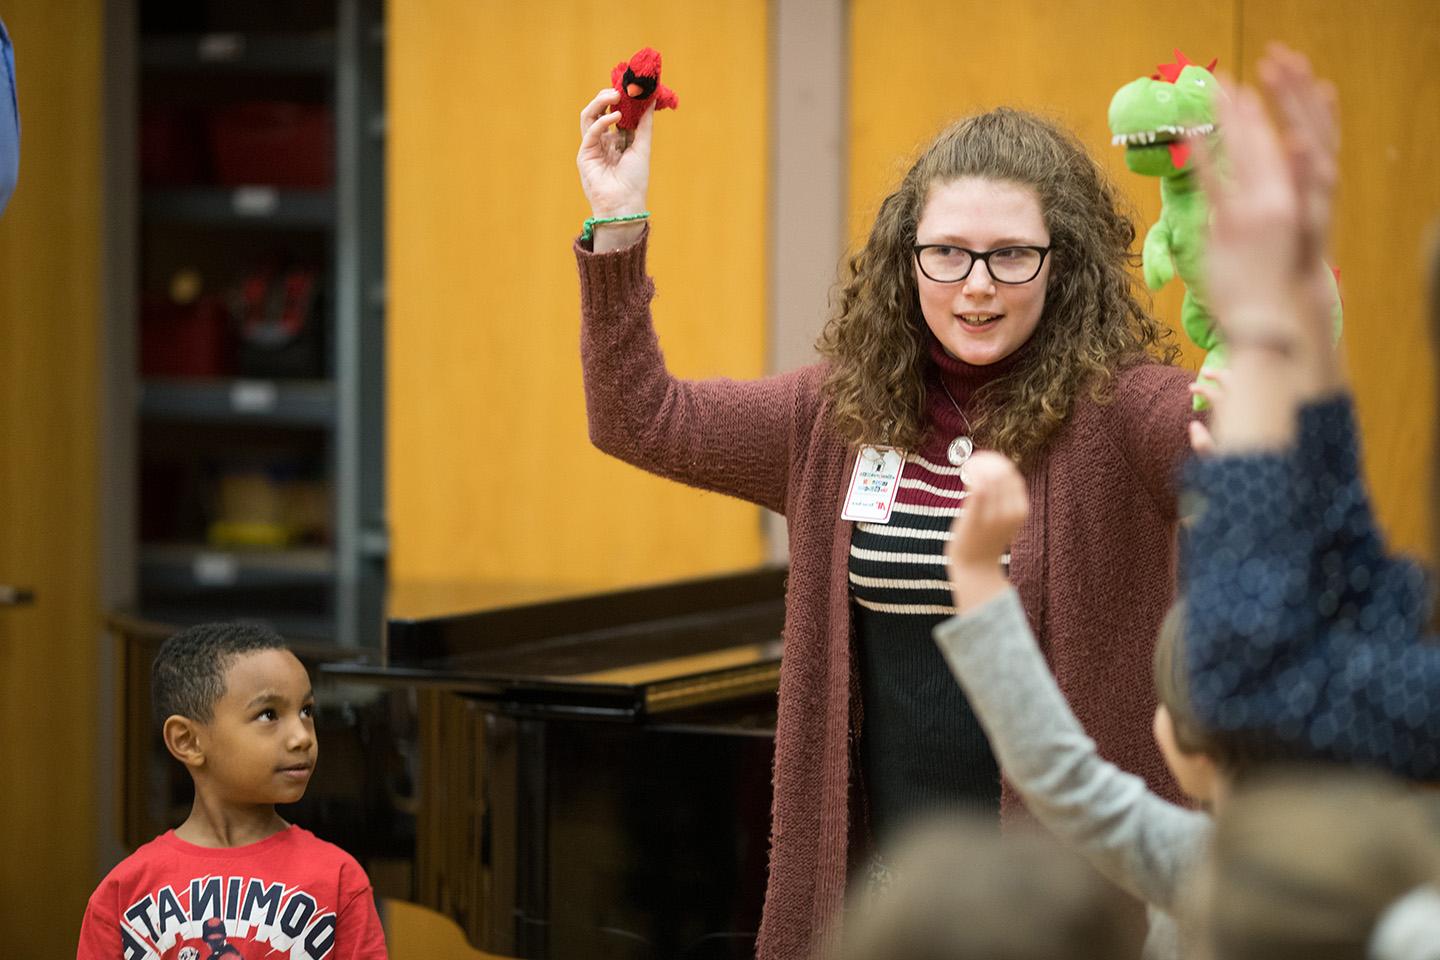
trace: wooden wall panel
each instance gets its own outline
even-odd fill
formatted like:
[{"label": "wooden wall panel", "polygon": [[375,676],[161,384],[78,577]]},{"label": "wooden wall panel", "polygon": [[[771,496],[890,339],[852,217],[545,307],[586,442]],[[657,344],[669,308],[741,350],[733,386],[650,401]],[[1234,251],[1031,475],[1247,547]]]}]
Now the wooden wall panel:
[{"label": "wooden wall panel", "polygon": [[[1234,64],[1238,0],[1203,5],[1158,5],[1140,0],[1117,0],[1105,4],[1057,3],[1029,0],[998,3],[970,0],[853,0],[851,30],[853,72],[850,127],[849,234],[852,244],[862,243],[882,199],[893,189],[920,150],[951,120],[1002,105],[1025,108],[1056,119],[1077,133],[1135,205],[1140,231],[1157,217],[1160,207],[1158,181],[1128,172],[1121,149],[1110,145],[1106,111],[1117,88],[1172,58],[1173,48],[1180,47],[1191,59]],[[1182,288],[1177,280],[1155,297],[1155,311],[1177,330]],[[1177,332],[1192,367],[1201,355]]]},{"label": "wooden wall panel", "polygon": [[33,586],[37,601],[30,607],[0,608],[0,923],[0,955],[45,960],[73,957],[80,919],[96,877],[95,785],[98,611],[97,436],[102,198],[102,3],[97,0],[9,0],[2,11],[15,47],[23,131],[19,185],[0,222],[0,582]]},{"label": "wooden wall panel", "polygon": [[657,480],[595,452],[587,440],[578,356],[578,292],[571,242],[588,211],[575,172],[579,108],[607,82],[611,65],[648,43],[665,55],[664,81],[680,95],[680,110],[658,118],[650,201],[654,215],[651,270],[658,284],[657,323],[672,369],[684,376],[756,377],[764,371],[767,124],[766,4],[760,0],[700,6],[645,0],[620,6],[596,0],[527,4],[474,0],[410,0],[389,4],[389,165],[388,492],[395,580],[515,579],[587,587],[653,580],[748,566],[762,557],[759,509]]},{"label": "wooden wall panel", "polygon": [[1366,464],[1380,518],[1395,545],[1429,557],[1431,501],[1430,435],[1435,426],[1432,359],[1425,319],[1427,237],[1440,217],[1440,179],[1435,165],[1440,153],[1440,77],[1431,67],[1440,61],[1440,6],[1426,0],[1393,0],[1356,4],[1330,0],[1246,0],[1241,32],[1243,54],[1250,68],[1268,40],[1281,39],[1306,53],[1322,74],[1337,81],[1343,132],[1341,189],[1332,240],[1333,260],[1340,268],[1346,315],[1344,346],[1357,399],[1366,452]]}]

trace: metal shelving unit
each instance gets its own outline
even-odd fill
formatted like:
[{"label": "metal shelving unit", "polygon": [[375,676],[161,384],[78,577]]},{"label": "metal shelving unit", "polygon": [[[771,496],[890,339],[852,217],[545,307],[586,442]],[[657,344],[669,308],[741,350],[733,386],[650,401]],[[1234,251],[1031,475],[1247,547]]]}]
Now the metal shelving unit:
[{"label": "metal shelving unit", "polygon": [[164,593],[285,587],[324,586],[335,576],[335,564],[331,550],[311,548],[279,550],[229,550],[194,544],[155,544],[142,548],[140,561],[142,576],[151,588]]},{"label": "metal shelving unit", "polygon": [[238,378],[218,381],[195,381],[179,379],[147,380],[141,386],[141,416],[151,419],[202,423],[262,423],[277,426],[331,427],[336,421],[335,385],[330,381],[254,380]]},{"label": "metal shelving unit", "polygon": [[325,74],[333,70],[337,57],[336,38],[327,34],[254,34],[223,30],[192,36],[169,36],[146,38],[140,45],[140,63],[146,69],[283,74]]},{"label": "metal shelving unit", "polygon": [[335,227],[337,220],[335,197],[330,191],[286,190],[260,184],[227,189],[209,188],[150,190],[144,196],[143,214],[150,220],[189,223],[220,228],[247,227],[269,229],[289,227],[328,230]]},{"label": "metal shelving unit", "polygon": [[[146,20],[146,0],[134,0],[140,15],[135,85],[140,98],[175,89],[199,99],[212,88],[222,103],[254,81],[271,99],[294,83],[301,99],[321,91],[334,116],[334,184],[328,189],[298,189],[266,184],[141,187],[137,199],[138,231],[147,241],[179,231],[171,248],[189,244],[205,257],[208,245],[286,243],[301,236],[305,249],[324,250],[323,376],[296,379],[271,376],[147,376],[135,382],[136,464],[143,491],[147,458],[160,457],[189,483],[207,476],[203,456],[248,445],[298,451],[323,466],[330,520],[326,541],[273,549],[237,549],[209,543],[194,523],[178,537],[138,540],[134,564],[138,612],[151,619],[179,623],[240,615],[269,620],[295,638],[366,648],[380,647],[388,549],[383,490],[384,258],[384,0],[334,0],[334,21],[317,29],[263,23],[261,12],[240,12],[246,29],[145,32],[169,13]],[[205,13],[183,12],[188,23],[231,17],[233,8],[211,0]]]}]

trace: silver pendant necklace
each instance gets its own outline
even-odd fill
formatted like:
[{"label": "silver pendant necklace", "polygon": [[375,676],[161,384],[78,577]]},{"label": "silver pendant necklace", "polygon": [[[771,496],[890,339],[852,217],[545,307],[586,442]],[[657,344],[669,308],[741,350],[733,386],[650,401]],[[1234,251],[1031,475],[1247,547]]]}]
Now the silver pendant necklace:
[{"label": "silver pendant necklace", "polygon": [[[947,448],[946,456],[950,464],[957,467],[963,467],[973,454],[974,450],[974,443],[970,436],[963,434],[952,439]],[[942,375],[939,379],[942,389],[964,422],[968,433],[973,433],[973,429],[966,415],[945,384]]]}]

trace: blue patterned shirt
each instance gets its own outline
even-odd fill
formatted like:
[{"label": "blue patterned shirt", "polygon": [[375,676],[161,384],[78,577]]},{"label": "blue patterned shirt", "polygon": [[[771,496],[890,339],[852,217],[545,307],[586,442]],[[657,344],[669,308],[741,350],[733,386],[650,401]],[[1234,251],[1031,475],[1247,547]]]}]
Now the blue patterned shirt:
[{"label": "blue patterned shirt", "polygon": [[14,189],[18,177],[20,128],[15,81],[13,49],[3,21],[0,21],[0,213],[4,209]]},{"label": "blue patterned shirt", "polygon": [[1440,646],[1423,635],[1430,604],[1425,575],[1416,563],[1387,553],[1374,521],[1361,472],[1351,400],[1343,397],[1309,405],[1300,412],[1296,447],[1283,452],[1212,457],[1189,464],[1185,485],[1199,515],[1182,549],[1182,588],[1187,597],[1186,657],[1191,672],[1193,708],[1200,723],[1222,732],[1258,735],[1319,759],[1376,765],[1413,779],[1440,780]]}]

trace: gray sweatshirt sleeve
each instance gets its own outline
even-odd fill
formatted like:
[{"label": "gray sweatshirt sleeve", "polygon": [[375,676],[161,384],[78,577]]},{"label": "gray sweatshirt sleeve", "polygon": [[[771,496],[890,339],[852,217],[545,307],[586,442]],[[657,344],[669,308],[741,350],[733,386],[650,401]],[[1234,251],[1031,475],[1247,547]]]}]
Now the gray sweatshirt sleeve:
[{"label": "gray sweatshirt sleeve", "polygon": [[983,725],[1003,771],[1023,797],[1030,812],[1055,835],[1081,852],[1105,875],[1150,904],[1172,911],[1176,894],[1207,845],[1211,827],[1209,816],[1167,802],[1149,791],[1141,779],[1102,759],[1074,716],[1039,651],[1016,592],[1012,589],[965,615],[948,619],[934,629],[935,639]]}]

